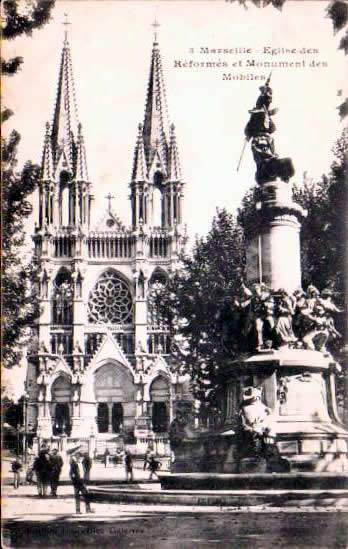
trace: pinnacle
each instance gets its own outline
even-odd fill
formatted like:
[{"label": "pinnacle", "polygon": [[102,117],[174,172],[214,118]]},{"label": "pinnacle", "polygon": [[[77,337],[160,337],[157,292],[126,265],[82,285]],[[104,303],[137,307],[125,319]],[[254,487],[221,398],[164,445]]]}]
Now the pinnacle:
[{"label": "pinnacle", "polygon": [[[67,163],[72,176],[77,178],[81,181],[88,181],[88,177],[85,148],[82,133],[82,127],[79,121],[74,82],[70,48],[68,42],[67,35],[65,35],[61,56],[54,113],[50,136],[52,161],[52,170],[58,173],[61,163]],[[49,126],[46,125],[46,133],[49,132]],[[58,174],[52,173],[53,176]]]}]

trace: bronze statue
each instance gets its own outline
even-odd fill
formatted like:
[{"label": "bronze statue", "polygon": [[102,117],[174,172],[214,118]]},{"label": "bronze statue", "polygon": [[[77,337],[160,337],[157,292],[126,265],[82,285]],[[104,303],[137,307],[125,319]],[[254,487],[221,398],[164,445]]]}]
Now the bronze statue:
[{"label": "bronze statue", "polygon": [[256,102],[256,107],[249,111],[251,116],[245,128],[245,135],[247,141],[251,140],[251,147],[257,170],[255,176],[257,183],[261,184],[275,180],[279,178],[287,183],[295,173],[291,158],[279,158],[275,151],[273,136],[270,135],[275,132],[276,127],[271,117],[277,113],[278,109],[270,109],[273,92],[269,85],[271,74],[264,85],[260,87],[261,93]]}]

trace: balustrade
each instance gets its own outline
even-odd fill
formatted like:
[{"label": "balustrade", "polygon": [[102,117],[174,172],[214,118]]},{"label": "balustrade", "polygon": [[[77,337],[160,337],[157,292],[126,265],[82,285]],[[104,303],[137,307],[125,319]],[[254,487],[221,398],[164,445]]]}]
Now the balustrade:
[{"label": "balustrade", "polygon": [[132,256],[133,252],[133,238],[129,236],[103,236],[95,235],[88,238],[87,243],[89,257],[98,258],[106,257],[109,258],[127,258]]},{"label": "balustrade", "polygon": [[150,257],[167,257],[168,255],[168,239],[167,237],[159,236],[151,236],[149,239],[149,253]]}]

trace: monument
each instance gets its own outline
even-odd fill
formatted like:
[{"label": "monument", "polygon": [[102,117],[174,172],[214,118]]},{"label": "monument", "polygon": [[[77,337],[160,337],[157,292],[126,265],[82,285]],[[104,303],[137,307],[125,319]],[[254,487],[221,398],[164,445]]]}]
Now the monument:
[{"label": "monument", "polygon": [[335,377],[340,368],[329,351],[330,340],[340,336],[335,327],[335,315],[342,313],[332,300],[333,294],[330,285],[320,291],[312,285],[301,288],[300,237],[301,222],[307,213],[293,201],[290,180],[295,172],[291,158],[279,158],[276,152],[272,135],[276,129],[273,119],[278,110],[272,107],[272,90],[269,77],[260,93],[245,129],[246,142],[250,142],[256,166],[255,178],[259,188],[259,200],[256,204],[252,221],[247,228],[247,279],[241,284],[238,295],[228,296],[216,318],[226,352],[233,350],[234,359],[227,360],[221,378],[221,403],[222,417],[219,426],[207,432],[196,432],[191,429],[187,417],[181,414],[173,421],[170,432],[171,447],[174,456],[172,472],[269,473],[313,472],[318,473],[341,473],[348,470],[347,451],[348,434],[338,415],[335,390]]}]

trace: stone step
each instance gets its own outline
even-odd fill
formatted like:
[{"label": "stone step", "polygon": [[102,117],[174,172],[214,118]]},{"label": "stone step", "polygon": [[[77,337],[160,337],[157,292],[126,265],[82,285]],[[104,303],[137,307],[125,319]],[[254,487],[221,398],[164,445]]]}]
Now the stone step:
[{"label": "stone step", "polygon": [[137,488],[126,487],[122,489],[110,486],[90,487],[91,500],[97,502],[145,504],[181,505],[206,506],[217,506],[221,507],[230,506],[239,508],[248,507],[277,508],[288,507],[335,508],[348,511],[348,490],[221,490],[217,491],[209,490],[159,490],[154,486],[147,487]]}]

